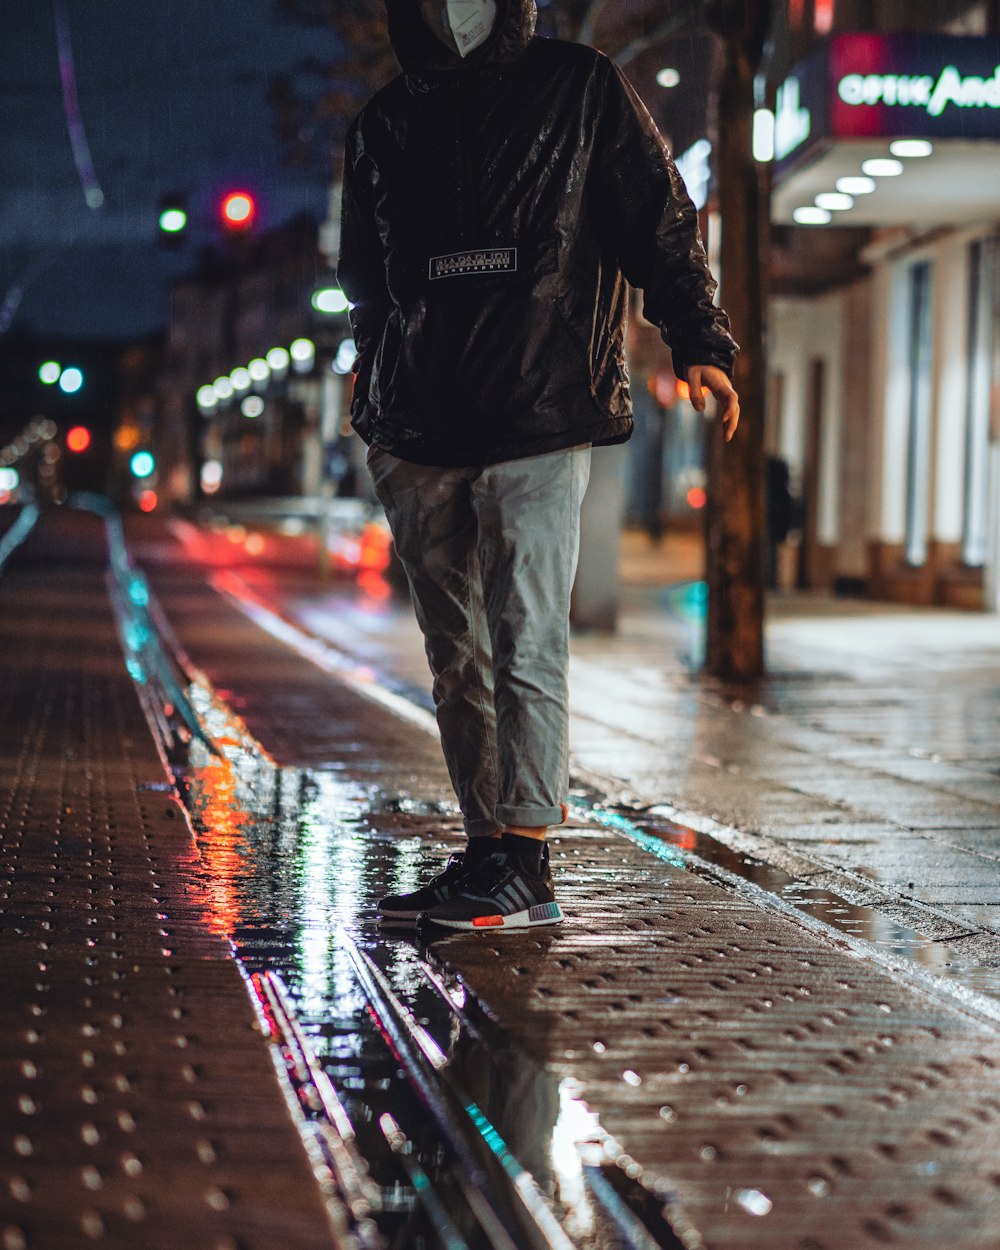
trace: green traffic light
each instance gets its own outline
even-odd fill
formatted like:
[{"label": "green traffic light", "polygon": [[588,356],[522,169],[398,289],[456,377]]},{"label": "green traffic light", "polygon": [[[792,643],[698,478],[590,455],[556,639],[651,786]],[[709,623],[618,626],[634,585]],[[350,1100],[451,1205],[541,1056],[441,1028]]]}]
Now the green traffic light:
[{"label": "green traffic light", "polygon": [[164,232],[170,234],[177,234],[184,230],[187,224],[187,213],[179,207],[171,207],[163,210],[159,217],[159,228]]}]

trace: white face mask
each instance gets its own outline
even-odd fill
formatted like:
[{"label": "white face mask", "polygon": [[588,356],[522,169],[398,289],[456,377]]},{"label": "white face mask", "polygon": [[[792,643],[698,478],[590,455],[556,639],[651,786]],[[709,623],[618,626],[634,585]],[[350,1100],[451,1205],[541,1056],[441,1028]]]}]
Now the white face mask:
[{"label": "white face mask", "polygon": [[485,42],[492,31],[496,16],[496,0],[421,0],[421,13],[426,23],[435,35],[449,48],[463,58]]}]

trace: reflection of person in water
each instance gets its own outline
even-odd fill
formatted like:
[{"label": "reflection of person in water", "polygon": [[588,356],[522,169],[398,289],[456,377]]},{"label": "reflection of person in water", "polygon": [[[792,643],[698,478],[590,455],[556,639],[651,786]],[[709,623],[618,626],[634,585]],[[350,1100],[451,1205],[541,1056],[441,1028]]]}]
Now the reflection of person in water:
[{"label": "reflection of person in water", "polygon": [[518,1163],[533,1176],[543,1194],[548,1198],[553,1197],[555,1188],[552,1161],[552,1137],[559,1110],[558,1078],[511,1043],[488,1051],[465,1030],[459,1030],[451,1051],[449,1071],[457,1083],[495,1128]]}]

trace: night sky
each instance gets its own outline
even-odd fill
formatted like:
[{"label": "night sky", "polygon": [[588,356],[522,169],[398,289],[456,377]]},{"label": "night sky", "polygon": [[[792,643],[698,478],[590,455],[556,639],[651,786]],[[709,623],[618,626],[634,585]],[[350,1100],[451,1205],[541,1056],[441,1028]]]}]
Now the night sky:
[{"label": "night sky", "polygon": [[[171,275],[193,267],[199,247],[213,238],[215,203],[222,192],[237,185],[258,194],[261,228],[277,225],[305,210],[321,220],[326,214],[328,177],[322,169],[307,172],[284,169],[266,95],[269,76],[306,56],[326,58],[335,54],[334,34],[299,27],[277,17],[269,0],[7,0],[0,10],[0,321],[9,334],[129,340],[145,336],[166,324],[166,283]],[[74,160],[60,86],[55,4],[68,13],[80,112],[104,205],[89,208]],[[180,252],[158,246],[157,214],[161,194],[186,192],[191,220],[190,240]]]}]

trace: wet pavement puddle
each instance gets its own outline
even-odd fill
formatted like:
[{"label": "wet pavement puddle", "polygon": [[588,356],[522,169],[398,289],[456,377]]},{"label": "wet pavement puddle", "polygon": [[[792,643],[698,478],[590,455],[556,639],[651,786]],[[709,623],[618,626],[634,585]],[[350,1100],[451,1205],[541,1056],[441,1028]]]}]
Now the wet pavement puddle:
[{"label": "wet pavement puddle", "polygon": [[953,983],[958,991],[966,989],[1000,1002],[1000,967],[964,960],[946,941],[936,940],[892,919],[878,908],[850,902],[828,888],[791,875],[773,865],[733,849],[711,835],[663,817],[655,806],[638,812],[626,806],[618,810],[604,806],[601,797],[579,786],[575,791],[574,815],[590,819],[627,837],[667,862],[696,873],[721,869],[734,880],[737,890],[741,881],[758,888],[837,931],[860,940],[885,953],[908,960],[918,968]]},{"label": "wet pavement puddle", "polygon": [[[459,1181],[470,1124],[480,1140],[464,1170],[484,1169],[482,1151],[517,1189],[519,1168],[555,1214],[568,1245],[590,1250],[657,1244],[608,1182],[605,1166],[620,1150],[588,1109],[578,1083],[527,1057],[452,972],[415,934],[380,928],[373,905],[382,894],[415,888],[444,858],[443,832],[454,843],[461,839],[457,810],[450,803],[430,801],[353,779],[339,770],[282,769],[269,759],[221,700],[196,684],[188,694],[218,753],[192,739],[182,783],[214,903],[209,923],[229,939],[242,966],[251,977],[278,973],[310,1048],[341,1099],[378,1194],[375,1224],[392,1245],[486,1247],[504,1243],[490,1218],[534,1240],[534,1220],[520,1209],[512,1216]],[[573,794],[575,823],[615,830],[665,864],[697,874],[716,868],[732,873],[841,931],[947,975],[947,948],[887,919],[727,847],[705,834],[647,814],[638,820],[578,788]],[[391,1031],[407,1020],[431,1067],[447,1076],[450,1101],[464,1111],[465,1137],[450,1143],[440,1129],[455,1110],[430,1115],[398,1041]],[[370,961],[389,986],[390,1007],[359,979],[359,960]],[[767,1195],[747,1189],[745,1209],[756,1214]],[[981,988],[997,992],[996,970],[986,969]]]},{"label": "wet pavement puddle", "polygon": [[[220,754],[194,740],[181,788],[194,825],[213,907],[208,923],[231,941],[235,955],[251,979],[278,973],[310,1049],[336,1089],[379,1194],[375,1224],[393,1246],[480,1246],[539,1244],[602,1250],[623,1245],[622,1228],[629,1225],[634,1246],[655,1244],[601,1178],[608,1136],[584,1104],[572,1079],[558,1077],[511,1042],[456,978],[412,932],[381,929],[373,905],[382,894],[415,888],[437,861],[434,844],[424,831],[450,825],[456,841],[460,826],[454,808],[358,783],[335,772],[280,768],[267,758],[221,701],[197,685],[188,694]],[[462,1145],[442,1140],[441,1125],[403,1075],[406,1064],[390,1031],[392,1011],[409,1018],[430,1054],[436,1054],[466,1121],[483,1144],[464,1168],[490,1172],[481,1152],[512,1176],[516,1191],[537,1190],[544,1211],[510,1213],[463,1183]],[[358,973],[358,958],[373,962],[399,1004],[390,1010],[367,990]],[[557,1216],[544,1241],[531,1225],[551,1218],[548,1202]],[[493,1204],[505,1233],[491,1223]]]},{"label": "wet pavement puddle", "polygon": [[[415,888],[462,838],[455,808],[350,776],[349,769],[280,767],[265,754],[232,711],[207,685],[194,682],[186,692],[205,737],[191,736],[176,772],[196,833],[212,903],[208,924],[229,940],[241,965],[259,986],[279,976],[301,1034],[343,1103],[360,1154],[377,1186],[378,1228],[392,1246],[502,1247],[575,1246],[582,1250],[679,1244],[661,1218],[655,1239],[642,1227],[621,1191],[633,1165],[586,1107],[583,1087],[556,1065],[529,1058],[441,957],[414,936],[380,930],[373,905],[382,894]],[[574,794],[576,835],[613,830],[649,854],[649,860],[747,892],[759,890],[842,932],[941,973],[937,955],[948,950],[869,908],[859,907],[735,851],[707,835],[579,789]],[[771,1200],[763,1189],[745,1186],[732,1194],[733,1202],[752,1217],[766,1215]],[[685,1080],[692,1068],[686,1059],[659,1081]],[[539,935],[535,963],[549,967],[547,935]],[[618,936],[622,950],[647,943],[647,934]],[[717,1159],[719,1148],[709,1140],[699,1149],[706,1164]],[[631,1068],[620,1074],[625,1087],[644,1078]],[[997,991],[995,970],[984,969],[989,994]],[[661,1014],[678,995],[655,1000]]]}]

